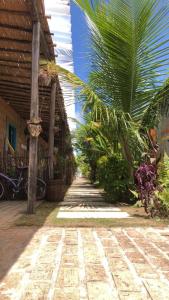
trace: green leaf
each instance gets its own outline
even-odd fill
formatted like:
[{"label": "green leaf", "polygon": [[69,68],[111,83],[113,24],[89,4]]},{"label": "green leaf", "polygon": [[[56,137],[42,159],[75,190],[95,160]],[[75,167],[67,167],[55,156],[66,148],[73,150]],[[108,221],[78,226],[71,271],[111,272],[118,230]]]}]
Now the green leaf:
[{"label": "green leaf", "polygon": [[130,191],[134,196],[134,197],[138,199],[139,198],[139,194],[135,191],[129,189]]}]

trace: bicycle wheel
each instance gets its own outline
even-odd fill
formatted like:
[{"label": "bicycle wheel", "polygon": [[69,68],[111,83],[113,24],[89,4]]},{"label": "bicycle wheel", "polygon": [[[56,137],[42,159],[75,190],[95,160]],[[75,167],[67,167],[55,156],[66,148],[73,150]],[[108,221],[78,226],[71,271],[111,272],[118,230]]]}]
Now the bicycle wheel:
[{"label": "bicycle wheel", "polygon": [[[38,178],[37,179],[37,187],[36,198],[37,200],[41,200],[45,198],[46,192],[46,184],[42,179]],[[25,187],[25,192],[27,196],[28,194],[28,182],[26,182]]]},{"label": "bicycle wheel", "polygon": [[5,189],[2,181],[0,181],[0,200],[4,199],[5,193]]},{"label": "bicycle wheel", "polygon": [[38,178],[37,179],[37,195],[36,193],[37,197],[37,200],[41,200],[45,198],[46,192],[46,184],[42,179]]}]

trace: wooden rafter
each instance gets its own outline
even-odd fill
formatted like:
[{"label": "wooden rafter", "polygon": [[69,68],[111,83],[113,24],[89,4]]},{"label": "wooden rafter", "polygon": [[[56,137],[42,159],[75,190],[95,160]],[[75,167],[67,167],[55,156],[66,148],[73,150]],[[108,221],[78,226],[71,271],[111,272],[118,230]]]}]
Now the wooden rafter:
[{"label": "wooden rafter", "polygon": [[13,42],[20,44],[27,45],[27,44],[31,45],[31,40],[25,39],[17,39],[14,37],[0,37],[0,41]]},{"label": "wooden rafter", "polygon": [[20,49],[8,48],[0,47],[0,51],[5,51],[14,53],[18,53],[31,54],[31,50]]},{"label": "wooden rafter", "polygon": [[[16,2],[12,0],[10,6],[5,4],[9,2],[4,0],[4,4],[0,10],[0,96],[18,112],[22,118],[27,119],[29,118],[30,109],[31,81],[31,71],[32,51],[31,47],[32,41],[32,27],[35,21],[41,22],[40,39],[40,45],[41,59],[46,58],[44,59],[55,60],[54,51],[54,45],[51,37],[54,33],[50,33],[46,16],[45,15],[43,7],[43,0],[21,0]],[[45,131],[44,134],[47,138],[49,126],[49,110],[51,90],[51,86],[43,86],[39,81],[39,92],[40,114],[42,116],[43,126]],[[56,112],[60,117],[58,124],[65,119],[64,106],[62,93],[58,84],[58,93],[56,96]]]},{"label": "wooden rafter", "polygon": [[[51,52],[48,45],[46,38],[46,36],[43,30],[43,28],[41,25],[40,35],[41,33],[41,40],[42,50],[44,53],[47,59],[51,60],[53,59],[54,61],[54,54],[52,55],[51,56]],[[37,0],[27,0],[28,4],[34,9],[30,10],[32,11],[32,16],[33,20],[37,22],[38,20],[42,25],[42,19],[40,14],[39,11],[37,3]]]},{"label": "wooden rafter", "polygon": [[0,8],[0,14],[7,14],[5,15],[10,14],[18,16],[29,16],[30,15],[28,11],[22,11],[10,9]]},{"label": "wooden rafter", "polygon": [[10,67],[10,69],[17,69],[18,71],[18,69],[30,71],[31,69],[31,67],[19,66],[15,64],[16,65],[5,64],[1,62],[0,63],[0,67],[4,67],[5,68]]},{"label": "wooden rafter", "polygon": [[[10,73],[9,75],[7,72],[1,72],[0,70],[0,77],[3,76],[13,77],[13,74]],[[28,79],[30,79],[30,76],[28,76],[21,74],[18,73],[17,76],[17,78]]]},{"label": "wooden rafter", "polygon": [[[22,31],[26,33],[32,33],[32,28],[28,28],[23,26],[19,26],[11,24],[5,24],[0,22],[0,28],[10,29],[13,30]],[[47,31],[45,31],[43,32],[44,36],[47,35],[51,36],[52,35],[54,34]]]},{"label": "wooden rafter", "polygon": [[10,58],[4,56],[2,57],[0,52],[0,62],[14,63],[21,64],[30,64],[31,66],[31,60],[27,61],[26,59],[22,60],[19,59],[17,60],[10,57]]}]

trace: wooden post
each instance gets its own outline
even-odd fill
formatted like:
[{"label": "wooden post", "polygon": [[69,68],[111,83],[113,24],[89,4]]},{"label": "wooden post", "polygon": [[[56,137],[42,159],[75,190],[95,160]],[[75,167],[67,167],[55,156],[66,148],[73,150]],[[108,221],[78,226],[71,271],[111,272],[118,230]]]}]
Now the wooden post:
[{"label": "wooden post", "polygon": [[56,90],[57,86],[56,82],[52,82],[51,93],[50,113],[50,117],[49,132],[49,178],[51,181],[54,177],[54,135],[55,117],[55,110],[56,94]]},{"label": "wooden post", "polygon": [[[33,29],[32,50],[32,75],[31,96],[30,118],[30,124],[31,124],[36,127],[36,123],[38,122],[39,116],[39,97],[38,93],[39,93],[38,85],[39,67],[40,45],[40,22],[36,21],[33,25]],[[30,214],[34,213],[34,202],[36,201],[37,175],[37,163],[38,141],[38,136],[34,135],[30,133],[30,137],[29,158],[28,183],[28,194],[27,213]]]}]

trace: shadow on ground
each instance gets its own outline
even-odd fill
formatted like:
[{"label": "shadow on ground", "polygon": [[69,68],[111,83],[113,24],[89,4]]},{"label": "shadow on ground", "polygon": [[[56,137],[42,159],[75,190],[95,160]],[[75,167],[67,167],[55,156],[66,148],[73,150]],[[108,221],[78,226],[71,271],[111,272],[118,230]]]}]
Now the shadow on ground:
[{"label": "shadow on ground", "polygon": [[[118,227],[153,226],[166,226],[166,222],[157,222],[157,221],[148,219],[142,211],[138,213],[138,209],[128,207],[124,206],[125,207],[120,206],[121,210],[129,213],[132,218],[126,219],[57,219],[56,217],[61,205],[70,209],[86,207],[91,208],[108,208],[113,205],[104,202],[102,197],[99,193],[99,191],[95,189],[86,182],[82,184],[74,184],[71,188],[63,203],[43,202],[36,210],[36,214],[32,215],[28,215],[24,214],[12,224],[8,227],[0,224],[0,280],[2,280],[11,268],[17,261],[19,257],[21,258],[22,254],[27,246],[30,245],[31,241],[36,233],[37,247],[39,246],[38,231],[42,226],[51,226],[71,228],[72,227],[103,227],[105,228]],[[10,211],[6,213],[6,217],[10,220]],[[2,213],[0,209],[0,221]],[[72,199],[77,201],[73,203]],[[87,189],[85,194],[86,187]]]},{"label": "shadow on ground", "polygon": [[[10,204],[8,203],[5,212],[5,203],[0,203],[0,281],[6,276],[8,272],[11,268],[17,261],[20,256],[21,256],[25,249],[30,243],[35,234],[37,234],[39,229],[43,226],[46,220],[55,209],[55,216],[56,214],[56,203],[49,203],[45,202],[40,205],[36,210],[36,214],[32,215],[26,215],[26,213],[21,216],[18,220],[24,218],[26,219],[28,224],[24,224],[27,225],[31,224],[33,226],[21,226],[17,226],[16,216],[21,213],[25,212],[25,202],[20,202],[20,205],[18,206],[18,201],[15,202],[18,207],[18,211],[14,212],[10,218],[10,212],[13,212],[15,203],[11,201],[11,211],[10,208]],[[4,222],[4,217],[6,217],[6,222]],[[1,204],[3,208],[1,211]],[[37,248],[38,246],[38,239],[37,241]]]}]

